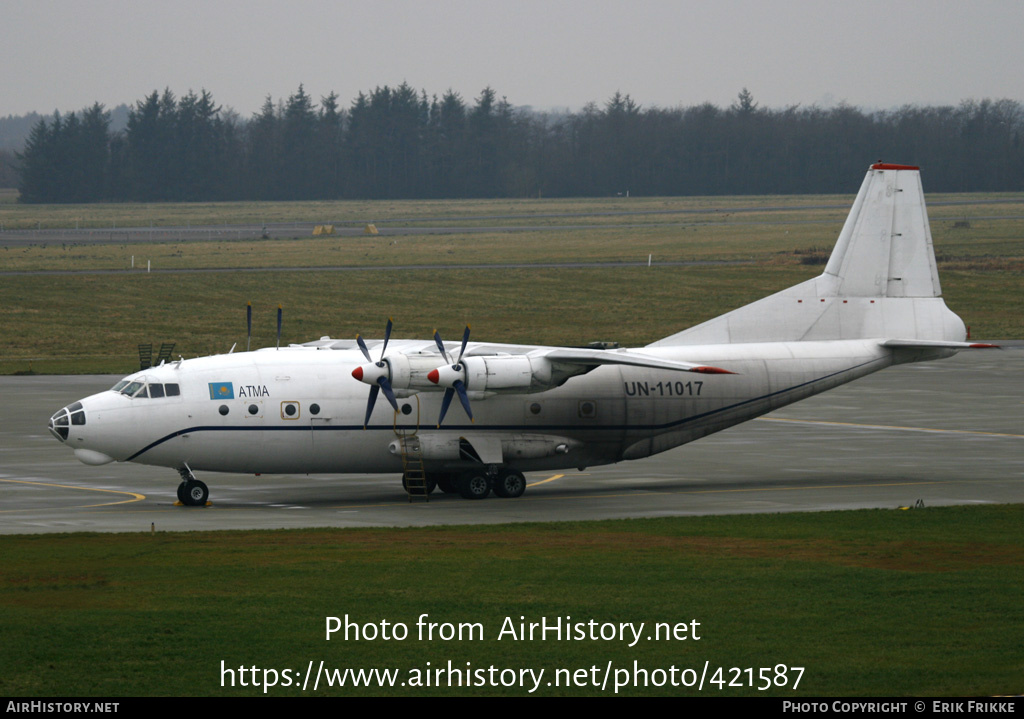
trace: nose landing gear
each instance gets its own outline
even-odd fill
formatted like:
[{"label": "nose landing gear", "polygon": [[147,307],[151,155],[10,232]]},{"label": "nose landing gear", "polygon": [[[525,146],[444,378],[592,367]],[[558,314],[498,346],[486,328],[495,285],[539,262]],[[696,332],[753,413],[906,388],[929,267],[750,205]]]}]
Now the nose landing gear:
[{"label": "nose landing gear", "polygon": [[207,485],[201,481],[197,480],[186,463],[185,464],[178,469],[182,480],[177,489],[177,498],[182,505],[189,506],[205,506],[207,503],[209,492]]}]

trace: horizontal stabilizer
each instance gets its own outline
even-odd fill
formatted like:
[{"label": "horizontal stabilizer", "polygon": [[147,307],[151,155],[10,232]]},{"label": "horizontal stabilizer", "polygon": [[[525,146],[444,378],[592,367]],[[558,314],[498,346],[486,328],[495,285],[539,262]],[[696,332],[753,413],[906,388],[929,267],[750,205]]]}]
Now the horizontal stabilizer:
[{"label": "horizontal stabilizer", "polygon": [[944,341],[912,340],[891,339],[880,342],[881,346],[894,349],[995,349],[1002,349],[999,345],[987,343],[976,343],[966,342]]}]

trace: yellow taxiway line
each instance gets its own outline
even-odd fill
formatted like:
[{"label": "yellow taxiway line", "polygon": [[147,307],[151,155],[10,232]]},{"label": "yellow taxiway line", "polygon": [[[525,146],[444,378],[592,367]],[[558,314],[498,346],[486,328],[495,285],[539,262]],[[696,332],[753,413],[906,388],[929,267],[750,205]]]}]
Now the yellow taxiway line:
[{"label": "yellow taxiway line", "polygon": [[[76,486],[23,480],[0,479],[0,482],[24,484],[96,492],[101,492],[124,495],[127,495],[132,498],[118,501],[88,505],[84,505],[74,508],[92,508],[130,503],[140,501],[146,498],[144,494],[128,491]],[[27,511],[23,509],[21,510],[0,510],[1,511]]]}]

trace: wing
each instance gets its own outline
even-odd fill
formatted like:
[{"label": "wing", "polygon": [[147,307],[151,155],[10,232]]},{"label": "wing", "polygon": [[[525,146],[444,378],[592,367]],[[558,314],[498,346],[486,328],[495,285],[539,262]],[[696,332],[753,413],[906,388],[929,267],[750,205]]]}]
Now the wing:
[{"label": "wing", "polygon": [[669,370],[710,374],[736,374],[728,370],[716,367],[663,359],[627,350],[602,350],[557,348],[547,351],[541,351],[540,356],[555,364],[559,364],[592,367],[607,365],[622,365],[664,370]]}]

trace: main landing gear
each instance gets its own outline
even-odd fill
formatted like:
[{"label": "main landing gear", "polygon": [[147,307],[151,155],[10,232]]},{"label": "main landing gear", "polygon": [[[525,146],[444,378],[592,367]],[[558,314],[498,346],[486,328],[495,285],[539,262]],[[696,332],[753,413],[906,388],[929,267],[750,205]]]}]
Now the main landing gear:
[{"label": "main landing gear", "polygon": [[459,493],[464,499],[484,499],[493,491],[495,495],[501,498],[517,498],[526,491],[526,479],[522,473],[512,468],[482,468],[478,470],[457,474],[429,474],[428,478],[436,482],[436,486],[447,494]]},{"label": "main landing gear", "polygon": [[178,470],[182,480],[177,489],[177,498],[184,506],[205,506],[208,500],[209,492],[207,485],[201,481],[196,479],[186,464]]}]

